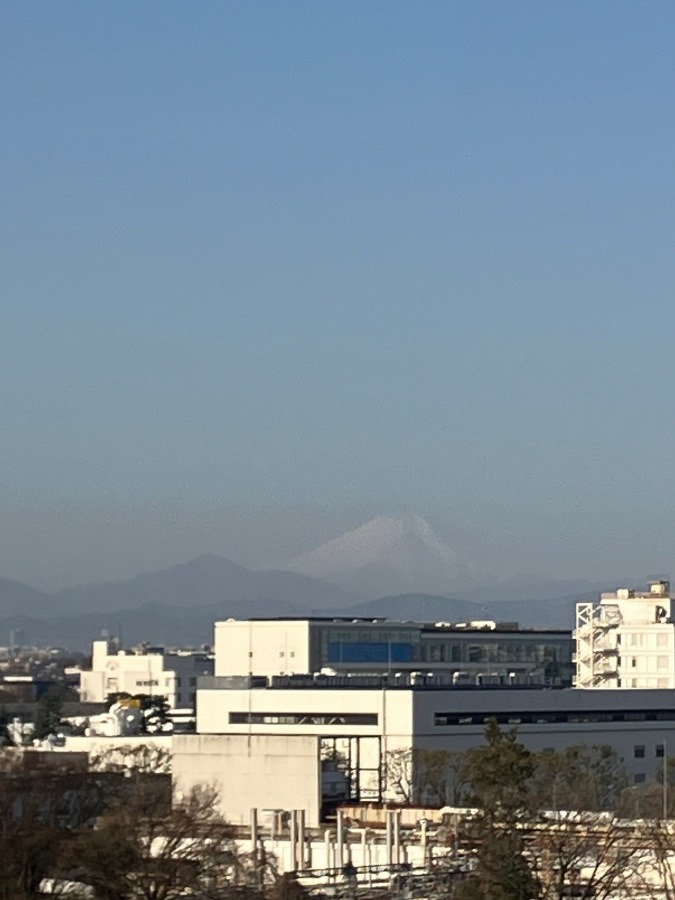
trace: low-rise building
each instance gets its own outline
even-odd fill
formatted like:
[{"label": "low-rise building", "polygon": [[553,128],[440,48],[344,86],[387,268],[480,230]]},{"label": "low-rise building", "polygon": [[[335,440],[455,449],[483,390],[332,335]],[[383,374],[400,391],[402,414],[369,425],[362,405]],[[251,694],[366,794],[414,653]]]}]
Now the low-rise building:
[{"label": "low-rise building", "polygon": [[82,671],[80,681],[80,697],[83,702],[104,702],[110,694],[125,693],[137,695],[163,696],[173,708],[194,708],[198,677],[213,674],[213,657],[206,652],[185,650],[167,651],[163,648],[146,645],[130,650],[120,649],[116,642],[104,639],[92,642],[92,669]]}]

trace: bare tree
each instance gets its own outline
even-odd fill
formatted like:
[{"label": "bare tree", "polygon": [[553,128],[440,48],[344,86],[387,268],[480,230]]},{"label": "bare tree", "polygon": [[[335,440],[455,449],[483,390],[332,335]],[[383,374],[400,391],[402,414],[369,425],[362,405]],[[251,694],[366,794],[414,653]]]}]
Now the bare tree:
[{"label": "bare tree", "polygon": [[134,744],[126,743],[118,743],[90,754],[89,762],[90,768],[94,771],[107,772],[115,772],[127,775],[167,775],[171,773],[172,754],[169,748],[142,741]]},{"label": "bare tree", "polygon": [[412,776],[415,787],[415,796],[423,803],[441,806],[460,806],[468,784],[467,753],[444,750],[414,749],[412,759]]},{"label": "bare tree", "polygon": [[71,848],[71,863],[79,880],[93,887],[97,897],[108,899],[131,896],[155,900],[170,900],[188,893],[210,900],[228,897],[251,885],[253,879],[246,858],[239,855],[234,844],[232,828],[215,813],[217,797],[215,791],[207,788],[195,789],[167,810],[163,791],[148,779],[137,782],[134,796],[114,803],[100,820],[95,832],[79,834]]},{"label": "bare tree", "polygon": [[78,766],[57,754],[15,750],[3,750],[0,754],[0,898],[36,897],[42,880],[56,871],[68,845],[77,831],[91,826],[104,807],[107,786],[86,771],[83,765]]},{"label": "bare tree", "polygon": [[384,763],[386,789],[394,793],[395,799],[401,802],[412,802],[414,793],[413,778],[413,752],[411,748],[397,748],[386,752]]},{"label": "bare tree", "polygon": [[631,824],[617,819],[610,813],[562,812],[554,814],[529,828],[528,853],[537,872],[542,900],[562,900],[571,896],[584,900],[610,900],[616,896],[618,890],[636,880],[640,860],[636,848],[636,834]]},{"label": "bare tree", "polygon": [[675,823],[671,820],[654,819],[640,821],[641,843],[640,855],[641,863],[639,870],[642,881],[642,895],[660,900],[675,900]]}]

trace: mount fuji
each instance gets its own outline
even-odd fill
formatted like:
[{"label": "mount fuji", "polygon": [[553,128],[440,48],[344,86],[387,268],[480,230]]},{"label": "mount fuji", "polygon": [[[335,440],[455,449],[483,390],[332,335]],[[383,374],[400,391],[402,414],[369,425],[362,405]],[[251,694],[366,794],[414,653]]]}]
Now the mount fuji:
[{"label": "mount fuji", "polygon": [[475,578],[470,566],[463,562],[454,548],[440,540],[426,520],[418,516],[399,518],[378,516],[351,530],[288,562],[283,568],[305,575],[330,581],[355,594],[369,599],[393,594],[416,593],[444,594],[465,590],[470,586],[475,586]]}]

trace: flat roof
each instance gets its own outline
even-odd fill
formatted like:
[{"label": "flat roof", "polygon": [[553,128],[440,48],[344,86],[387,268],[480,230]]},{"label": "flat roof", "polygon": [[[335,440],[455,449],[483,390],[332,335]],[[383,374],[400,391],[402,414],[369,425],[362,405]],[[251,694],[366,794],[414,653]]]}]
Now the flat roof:
[{"label": "flat roof", "polygon": [[287,616],[271,617],[257,616],[243,619],[231,618],[218,620],[216,624],[233,622],[246,623],[304,622],[320,624],[340,623],[338,624],[407,626],[417,628],[424,633],[442,633],[446,632],[490,634],[496,633],[565,635],[571,637],[571,629],[524,627],[516,623],[496,623],[494,628],[486,626],[473,626],[469,624],[444,622],[439,623],[381,617],[325,616]]}]

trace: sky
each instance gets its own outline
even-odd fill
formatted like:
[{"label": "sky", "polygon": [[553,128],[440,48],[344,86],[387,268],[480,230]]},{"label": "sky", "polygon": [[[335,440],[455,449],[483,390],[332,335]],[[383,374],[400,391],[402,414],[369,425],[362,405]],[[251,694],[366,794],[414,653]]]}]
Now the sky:
[{"label": "sky", "polygon": [[594,579],[675,572],[675,393],[669,367],[674,321],[675,6],[666,2],[353,2],[45,3],[11,0],[0,8],[0,258],[2,270],[0,309],[0,574],[46,588],[130,575],[213,551],[251,567],[277,564],[377,515],[421,514],[473,564],[504,576],[522,572]]}]

